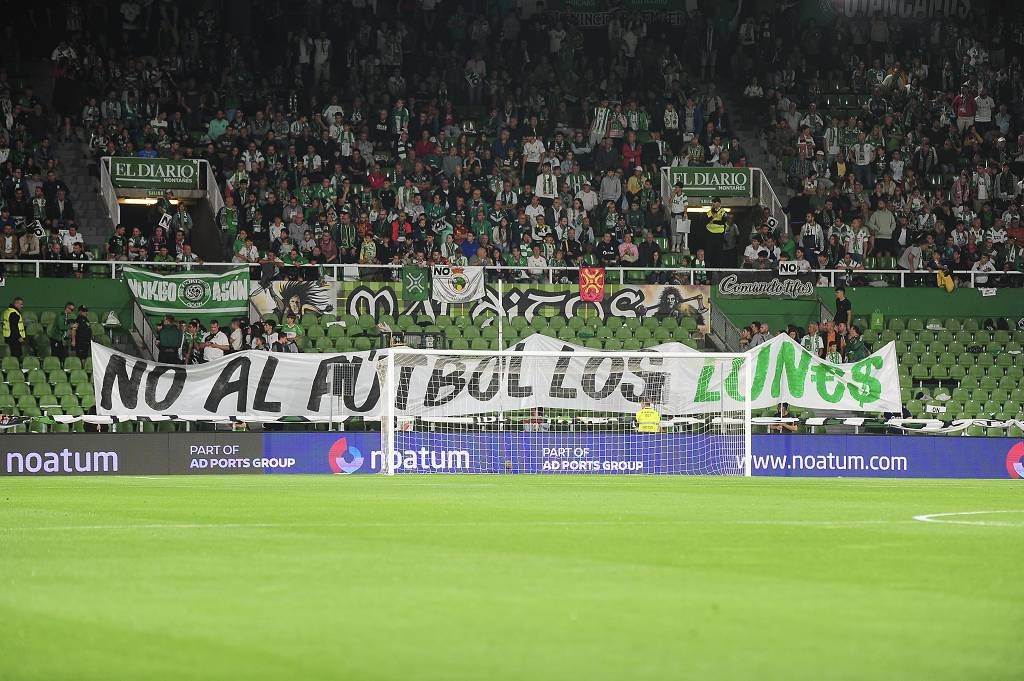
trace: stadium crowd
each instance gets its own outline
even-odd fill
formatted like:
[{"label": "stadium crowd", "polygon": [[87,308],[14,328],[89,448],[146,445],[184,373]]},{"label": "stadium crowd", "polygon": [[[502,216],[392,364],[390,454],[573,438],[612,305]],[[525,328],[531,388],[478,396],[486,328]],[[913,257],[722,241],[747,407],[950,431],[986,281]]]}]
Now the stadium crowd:
[{"label": "stadium crowd", "polygon": [[[802,268],[848,270],[887,267],[934,275],[927,281],[955,287],[958,269],[987,274],[1024,269],[1020,231],[1024,137],[1019,135],[1022,93],[1020,24],[980,13],[970,30],[951,20],[908,22],[838,18],[829,26],[798,22],[785,2],[772,14],[692,10],[680,27],[629,12],[612,14],[605,31],[583,30],[554,11],[486,10],[461,2],[289,4],[287,30],[283,3],[266,2],[243,35],[213,3],[122,3],[117,8],[70,2],[51,55],[55,79],[52,113],[27,85],[0,76],[0,95],[9,111],[0,145],[4,204],[0,222],[2,256],[88,259],[90,248],[74,246],[74,208],[48,138],[82,140],[98,156],[197,157],[211,162],[223,189],[225,205],[217,216],[224,261],[264,265],[276,276],[301,276],[296,264],[449,264],[512,265],[516,279],[537,279],[545,268],[586,264],[657,267],[670,252],[676,265],[772,268],[778,259],[797,260]],[[764,145],[796,191],[788,206],[792,235],[756,215],[750,224],[714,204],[689,220],[691,200],[676,189],[665,206],[657,170],[662,166],[745,166],[749,160],[722,94],[742,93],[743,119],[761,120]],[[168,229],[151,224],[118,226],[98,254],[109,259],[201,262],[190,247],[192,220],[186,207],[164,196],[158,211],[172,216]]]},{"label": "stadium crowd", "polygon": [[[951,288],[966,279],[952,272],[973,270],[977,285],[992,285],[1000,280],[994,273],[1024,270],[1024,231],[1021,226],[1024,162],[1024,134],[1020,122],[1024,101],[1024,76],[1021,63],[1022,23],[993,15],[970,21],[893,22],[882,17],[811,28],[797,41],[772,40],[765,25],[750,20],[739,31],[754,55],[745,74],[744,108],[757,113],[762,125],[762,142],[794,193],[787,209],[797,242],[819,265],[847,269],[900,269],[920,275],[908,280]],[[1020,286],[1024,277],[1006,277],[1003,283]]]}]

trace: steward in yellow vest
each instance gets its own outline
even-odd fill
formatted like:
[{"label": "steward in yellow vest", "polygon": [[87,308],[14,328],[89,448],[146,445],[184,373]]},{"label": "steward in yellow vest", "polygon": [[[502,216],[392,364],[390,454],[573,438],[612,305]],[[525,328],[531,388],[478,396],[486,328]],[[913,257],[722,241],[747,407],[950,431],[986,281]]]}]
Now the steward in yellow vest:
[{"label": "steward in yellow vest", "polygon": [[12,356],[20,358],[22,354],[23,344],[27,339],[27,335],[22,311],[24,306],[24,301],[21,297],[13,299],[9,307],[2,312],[2,329],[4,341],[9,346]]},{"label": "steward in yellow vest", "polygon": [[660,432],[661,416],[659,412],[652,407],[650,402],[644,401],[641,405],[641,409],[637,412],[635,417],[636,423],[636,429],[638,433],[656,433]]}]

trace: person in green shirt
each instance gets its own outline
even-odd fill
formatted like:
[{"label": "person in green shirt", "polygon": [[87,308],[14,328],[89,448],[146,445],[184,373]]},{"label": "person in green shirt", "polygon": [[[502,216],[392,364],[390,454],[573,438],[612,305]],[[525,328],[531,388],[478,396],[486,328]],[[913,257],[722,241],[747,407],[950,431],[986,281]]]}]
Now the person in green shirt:
[{"label": "person in green shirt", "polygon": [[789,260],[792,261],[796,259],[796,255],[797,243],[791,238],[785,230],[781,231],[778,245],[782,254],[787,255]]},{"label": "person in green shirt", "polygon": [[106,241],[106,254],[108,260],[127,260],[127,238],[125,234],[125,226],[118,224],[113,235]]},{"label": "person in green shirt", "polygon": [[[175,258],[169,254],[168,247],[164,245],[160,247],[159,252],[153,258],[153,262],[162,263],[175,263]],[[163,266],[158,268],[158,271],[167,272],[172,272],[177,268],[170,266]]]},{"label": "person in green shirt", "polygon": [[286,316],[286,322],[279,327],[279,331],[287,335],[288,338],[297,342],[299,337],[304,336],[304,330],[302,326],[297,323],[296,316],[294,313],[289,312]]},{"label": "person in green shirt", "polygon": [[865,345],[860,335],[860,330],[856,325],[851,325],[849,330],[848,339],[846,343],[846,361],[850,363],[858,362],[869,356],[870,352],[869,348]]},{"label": "person in green shirt", "polygon": [[238,229],[239,217],[238,210],[234,204],[234,199],[233,195],[229,194],[225,198],[225,204],[219,211],[217,217],[217,222],[221,231],[222,245],[225,260],[230,260],[233,254],[232,249]]},{"label": "person in green shirt", "polygon": [[179,325],[171,315],[167,315],[164,319],[158,333],[158,361],[167,364],[180,364],[181,360],[179,352],[182,345],[183,338],[183,334]]},{"label": "person in green shirt", "polygon": [[52,353],[60,359],[62,364],[67,355],[67,344],[71,322],[76,316],[74,303],[70,301],[66,303],[62,312],[57,314],[51,323],[48,332]]},{"label": "person in green shirt", "polygon": [[186,327],[184,326],[185,322],[182,320],[180,328],[182,332],[182,343],[179,354],[183,364],[191,364],[196,362],[197,358],[194,351],[196,344],[200,342],[202,333],[198,319],[191,319]]}]

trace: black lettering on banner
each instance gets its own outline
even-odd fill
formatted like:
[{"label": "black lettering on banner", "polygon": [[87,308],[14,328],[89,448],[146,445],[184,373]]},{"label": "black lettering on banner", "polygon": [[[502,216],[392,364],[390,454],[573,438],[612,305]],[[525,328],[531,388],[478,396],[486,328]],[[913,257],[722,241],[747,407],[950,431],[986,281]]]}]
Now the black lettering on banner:
[{"label": "black lettering on banner", "polygon": [[130,376],[128,375],[126,358],[119,355],[111,355],[105,371],[101,391],[101,400],[100,405],[102,409],[109,410],[113,408],[112,401],[112,391],[116,380],[120,402],[125,408],[132,409],[136,408],[143,375],[149,367],[145,361],[135,361]]},{"label": "black lettering on banner", "polygon": [[[464,376],[466,369],[464,362],[456,358],[440,358],[436,363],[429,379],[424,400],[424,407],[436,407],[447,403],[454,399],[465,387],[467,382]],[[441,392],[447,389],[452,389],[447,395],[442,396]],[[454,367],[453,371],[445,373],[449,366]]]},{"label": "black lettering on banner", "polygon": [[[575,388],[564,387],[563,383],[571,360],[569,356],[562,356],[557,359],[549,391],[549,397],[560,399],[567,399],[571,400],[576,399],[578,392]],[[571,347],[563,345],[562,350],[564,352],[572,351]]]},{"label": "black lettering on banner", "polygon": [[[533,388],[528,385],[521,385],[523,357],[515,357],[509,361],[508,389],[508,396],[515,398],[527,398],[533,396]],[[526,348],[524,343],[520,343],[515,346],[516,351],[521,351]]]},{"label": "black lettering on banner", "polygon": [[[331,357],[320,362],[310,390],[310,394],[307,404],[307,410],[313,412],[319,412],[322,398],[331,393],[331,369],[334,364],[352,364],[351,371],[341,371],[341,378],[342,383],[341,390],[345,407],[349,412],[361,414],[369,412],[378,402],[380,398],[380,382],[376,374],[374,359],[375,354],[371,353],[370,360],[370,367],[373,371],[372,383],[366,393],[366,400],[361,404],[356,404],[355,396],[359,394],[359,373],[364,363],[362,357],[352,356],[339,356]],[[354,384],[350,387],[345,384],[350,381]]]},{"label": "black lettering on banner", "polygon": [[661,404],[665,402],[665,388],[669,373],[659,371],[647,370],[643,368],[644,362],[648,362],[651,366],[664,366],[664,359],[653,356],[642,358],[629,358],[627,364],[628,371],[642,381],[639,386],[632,382],[624,382],[620,387],[620,392],[626,400],[635,403],[647,400],[655,404]]},{"label": "black lettering on banner", "polygon": [[[495,397],[500,389],[501,377],[501,370],[498,356],[493,356],[481,360],[471,374],[467,386],[467,391],[474,399],[482,401],[488,401]],[[487,369],[488,365],[490,365],[491,378],[487,387],[482,389],[481,384],[481,379],[483,374]]]},{"label": "black lettering on banner", "polygon": [[399,371],[398,382],[395,398],[395,410],[402,411],[407,408],[409,399],[409,386],[411,382],[414,366],[402,366]]},{"label": "black lettering on banner", "polygon": [[274,377],[279,360],[271,355],[266,356],[265,364],[259,380],[253,405],[253,410],[264,412],[277,413],[281,413],[281,402],[270,402],[266,400],[269,389],[273,382]]},{"label": "black lettering on banner", "polygon": [[[215,381],[214,386],[204,405],[207,412],[218,413],[220,403],[224,398],[233,393],[237,393],[236,412],[247,412],[247,398],[249,371],[251,364],[250,360],[245,356],[238,356],[228,361]],[[232,380],[227,380],[235,374],[237,368],[239,376]]]},{"label": "black lettering on banner", "polygon": [[[600,357],[592,357],[587,361],[582,379],[582,387],[585,394],[594,399],[605,399],[617,388],[622,381],[625,363],[621,357],[604,358]],[[608,373],[607,379],[602,387],[598,388],[596,384],[598,370],[606,359],[611,361],[611,369]]]},{"label": "black lettering on banner", "polygon": [[[177,365],[155,365],[153,369],[147,376],[146,382],[145,401],[152,409],[160,411],[166,410],[173,405],[182,392],[186,381],[187,375],[185,368]],[[169,372],[173,372],[172,381],[163,399],[159,400],[155,397],[160,377]]]}]

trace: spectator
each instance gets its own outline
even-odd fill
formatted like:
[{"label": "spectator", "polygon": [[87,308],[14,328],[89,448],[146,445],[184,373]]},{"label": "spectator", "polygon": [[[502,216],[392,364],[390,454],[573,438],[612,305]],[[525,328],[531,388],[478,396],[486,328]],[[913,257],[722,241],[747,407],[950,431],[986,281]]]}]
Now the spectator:
[{"label": "spectator", "polygon": [[79,305],[78,314],[70,328],[70,333],[72,350],[79,359],[84,360],[90,357],[93,333],[88,314],[88,307]]},{"label": "spectator", "polygon": [[209,332],[204,335],[201,340],[196,346],[196,349],[202,353],[202,362],[210,362],[222,358],[230,349],[228,337],[220,328],[219,322],[215,320],[210,323]]},{"label": "spectator", "polygon": [[846,291],[844,287],[836,287],[835,292],[836,304],[835,321],[844,323],[848,327],[852,327],[852,306],[846,295]]},{"label": "spectator", "polygon": [[15,297],[3,314],[2,328],[4,340],[10,351],[10,355],[20,359],[23,353],[23,348],[28,339],[24,317],[24,300],[20,297]]}]

